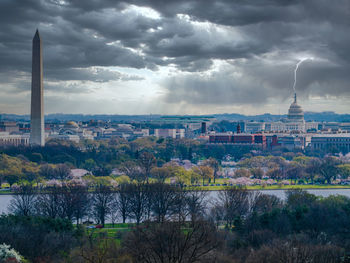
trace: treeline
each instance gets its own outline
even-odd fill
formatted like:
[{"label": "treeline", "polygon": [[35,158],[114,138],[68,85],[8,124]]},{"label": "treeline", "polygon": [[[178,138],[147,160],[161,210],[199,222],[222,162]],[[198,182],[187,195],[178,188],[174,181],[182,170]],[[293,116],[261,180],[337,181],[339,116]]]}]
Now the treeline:
[{"label": "treeline", "polygon": [[350,164],[349,160],[343,160],[339,158],[331,156],[327,156],[322,158],[315,157],[299,156],[294,157],[290,160],[281,157],[273,156],[257,156],[249,158],[241,160],[238,164],[239,169],[235,172],[235,177],[252,177],[257,179],[261,179],[265,176],[272,179],[279,180],[291,180],[295,183],[301,183],[303,184],[308,182],[314,184],[314,183],[329,184],[334,180],[339,179],[347,179],[350,175]]},{"label": "treeline", "polygon": [[[0,229],[7,229],[0,232],[0,240],[12,246],[23,255],[34,262],[42,262],[25,249],[26,242],[24,238],[16,239],[16,235],[26,236],[25,226],[32,230],[49,227],[37,243],[41,244],[52,235],[62,247],[55,249],[49,262],[86,262],[257,262],[318,262],[322,263],[337,262],[349,262],[350,236],[350,199],[344,196],[318,197],[301,190],[293,190],[286,192],[286,199],[282,200],[277,197],[236,187],[229,187],[218,193],[217,197],[213,197],[210,193],[196,190],[184,191],[179,188],[162,183],[139,182],[132,184],[123,184],[115,191],[106,186],[96,186],[94,194],[79,186],[66,186],[39,193],[33,188],[24,186],[20,189],[11,204],[11,211],[17,216],[3,216],[0,222]],[[103,225],[107,218],[111,221],[135,221],[135,226],[127,231],[119,232],[114,236],[86,231],[80,222],[92,219]],[[70,226],[73,220],[80,224],[75,229]],[[64,238],[71,238],[69,245],[63,244]],[[42,227],[35,220],[42,220]],[[69,222],[64,228],[61,222]],[[32,241],[28,241],[27,246],[31,246]]]},{"label": "treeline", "polygon": [[54,218],[62,218],[79,224],[84,221],[88,222],[92,221],[103,226],[107,218],[113,223],[120,221],[124,223],[128,221],[134,222],[138,224],[145,221],[153,221],[161,223],[167,221],[177,221],[186,222],[189,218],[193,222],[197,218],[205,213],[206,207],[204,203],[206,192],[195,190],[184,191],[178,187],[160,182],[154,183],[136,182],[138,183],[126,183],[120,184],[117,189],[107,185],[99,184],[92,189],[85,186],[72,184],[64,184],[60,186],[47,187],[40,189],[29,184],[23,185],[17,188],[8,208],[11,213],[23,216],[40,216]]},{"label": "treeline", "polygon": [[294,156],[301,153],[285,150],[287,149],[279,149],[274,152],[268,151],[264,151],[260,148],[245,146],[215,145],[209,145],[204,142],[190,139],[180,139],[164,138],[149,137],[145,138],[141,138],[131,141],[120,138],[114,138],[106,140],[96,141],[83,141],[78,144],[67,141],[51,140],[46,143],[45,147],[8,147],[0,149],[1,152],[14,157],[20,156],[32,162],[39,163],[50,163],[54,164],[63,163],[68,163],[76,167],[88,169],[92,166],[96,168],[99,167],[114,167],[126,161],[135,161],[142,152],[149,152],[153,154],[160,163],[168,162],[173,158],[186,159],[196,162],[201,159],[213,158],[220,160],[229,155],[236,161],[240,160],[243,157],[250,157],[256,154],[264,155],[287,156],[285,157]]},{"label": "treeline", "polygon": [[[243,177],[253,179],[273,179],[279,182],[283,180],[290,180],[295,184],[316,183],[320,184],[331,183],[338,179],[347,179],[350,175],[350,159],[345,156],[336,157],[332,156],[318,157],[311,157],[298,153],[289,152],[282,156],[247,154],[237,164],[237,170],[233,173],[221,168],[222,160],[213,158],[200,159],[193,151],[190,156],[196,156],[197,160],[192,159],[192,164],[199,164],[191,169],[184,169],[176,162],[165,162],[162,155],[153,146],[159,143],[150,139],[145,140],[133,142],[139,146],[133,146],[136,150],[132,155],[126,154],[128,147],[122,144],[110,145],[98,144],[98,150],[89,144],[92,148],[77,151],[87,158],[92,151],[95,157],[86,159],[78,167],[68,161],[54,164],[45,162],[43,157],[40,153],[32,152],[35,148],[25,148],[24,152],[15,157],[0,153],[0,183],[7,182],[11,186],[24,180],[37,183],[53,179],[62,180],[72,179],[70,175],[70,169],[75,167],[87,169],[93,176],[102,178],[110,176],[114,168],[117,174],[109,178],[114,180],[122,174],[128,176],[130,180],[138,180],[138,176],[157,179],[161,178],[174,178],[178,184],[195,184],[214,183],[217,177]],[[113,152],[110,157],[100,161],[101,156],[108,152]],[[173,150],[166,159],[170,158],[177,151]],[[160,145],[167,145],[163,138]],[[58,150],[66,146],[59,145]],[[55,149],[56,146],[46,146],[50,148]],[[181,145],[186,142],[182,140]]]}]

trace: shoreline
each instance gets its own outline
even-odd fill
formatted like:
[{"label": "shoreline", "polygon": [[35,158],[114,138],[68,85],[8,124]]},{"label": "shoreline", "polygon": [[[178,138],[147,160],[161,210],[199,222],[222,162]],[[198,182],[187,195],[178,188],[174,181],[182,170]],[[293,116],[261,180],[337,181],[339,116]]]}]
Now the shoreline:
[{"label": "shoreline", "polygon": [[[350,185],[312,185],[314,186],[306,185],[295,185],[277,186],[273,185],[271,186],[267,186],[263,187],[259,186],[247,186],[246,189],[250,191],[266,191],[281,190],[279,191],[296,189],[311,190],[325,190],[350,189]],[[220,191],[224,190],[226,186],[200,186],[196,187],[187,187],[183,190],[188,190],[195,189],[193,190],[213,191]],[[15,193],[12,191],[0,191],[0,195],[12,195]]]},{"label": "shoreline", "polygon": [[[350,189],[350,185],[319,185],[315,186],[305,185],[288,185],[286,186],[267,186],[263,187],[259,186],[247,186],[246,189],[252,191],[259,191],[280,190],[289,190],[293,189],[314,190],[324,190],[345,189]],[[206,186],[202,187],[197,187],[203,190],[210,191],[219,191],[224,190],[225,186]]]}]

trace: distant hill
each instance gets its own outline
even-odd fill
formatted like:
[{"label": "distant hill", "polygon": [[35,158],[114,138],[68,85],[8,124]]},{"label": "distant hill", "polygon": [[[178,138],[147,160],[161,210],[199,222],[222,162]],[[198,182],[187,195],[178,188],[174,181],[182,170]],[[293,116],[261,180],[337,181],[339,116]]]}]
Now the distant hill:
[{"label": "distant hill", "polygon": [[[254,121],[277,121],[284,118],[287,118],[287,115],[274,115],[267,113],[260,115],[246,115],[238,114],[232,113],[234,114],[215,114],[214,116],[219,120],[234,120],[239,121],[237,120]],[[329,122],[350,122],[350,114],[339,114],[332,112],[305,112],[304,117],[306,121]]]},{"label": "distant hill", "polygon": [[[71,114],[49,114],[45,116],[45,121],[81,121],[98,120],[120,122],[140,122],[147,121],[145,122],[159,120],[166,115],[97,115]],[[223,114],[213,114],[212,116],[219,120],[244,121],[277,121],[283,118],[287,118],[287,115],[275,115],[267,113],[259,115],[245,115],[234,113],[227,113]],[[350,122],[350,114],[339,114],[332,112],[305,112],[304,116],[306,121],[331,122]],[[30,115],[0,114],[0,120],[28,121],[30,120]]]}]

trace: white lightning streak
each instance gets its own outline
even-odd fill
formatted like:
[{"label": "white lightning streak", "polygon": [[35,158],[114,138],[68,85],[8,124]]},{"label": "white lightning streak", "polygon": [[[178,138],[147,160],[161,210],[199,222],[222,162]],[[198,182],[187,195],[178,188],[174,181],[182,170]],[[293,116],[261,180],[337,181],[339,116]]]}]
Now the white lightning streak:
[{"label": "white lightning streak", "polygon": [[305,61],[308,60],[313,60],[313,58],[302,58],[296,65],[294,72],[294,81],[293,88],[294,92],[296,92],[295,85],[296,87],[297,77],[297,72],[298,68],[300,65],[301,64]]}]

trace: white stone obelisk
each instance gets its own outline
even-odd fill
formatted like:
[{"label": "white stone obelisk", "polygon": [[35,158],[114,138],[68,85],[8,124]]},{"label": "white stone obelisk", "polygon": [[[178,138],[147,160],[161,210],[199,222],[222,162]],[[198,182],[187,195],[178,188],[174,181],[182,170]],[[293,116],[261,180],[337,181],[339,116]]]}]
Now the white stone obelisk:
[{"label": "white stone obelisk", "polygon": [[32,75],[31,98],[31,122],[30,145],[43,146],[45,145],[44,113],[43,94],[43,72],[42,49],[42,44],[38,29],[35,34],[33,39],[32,56]]}]

